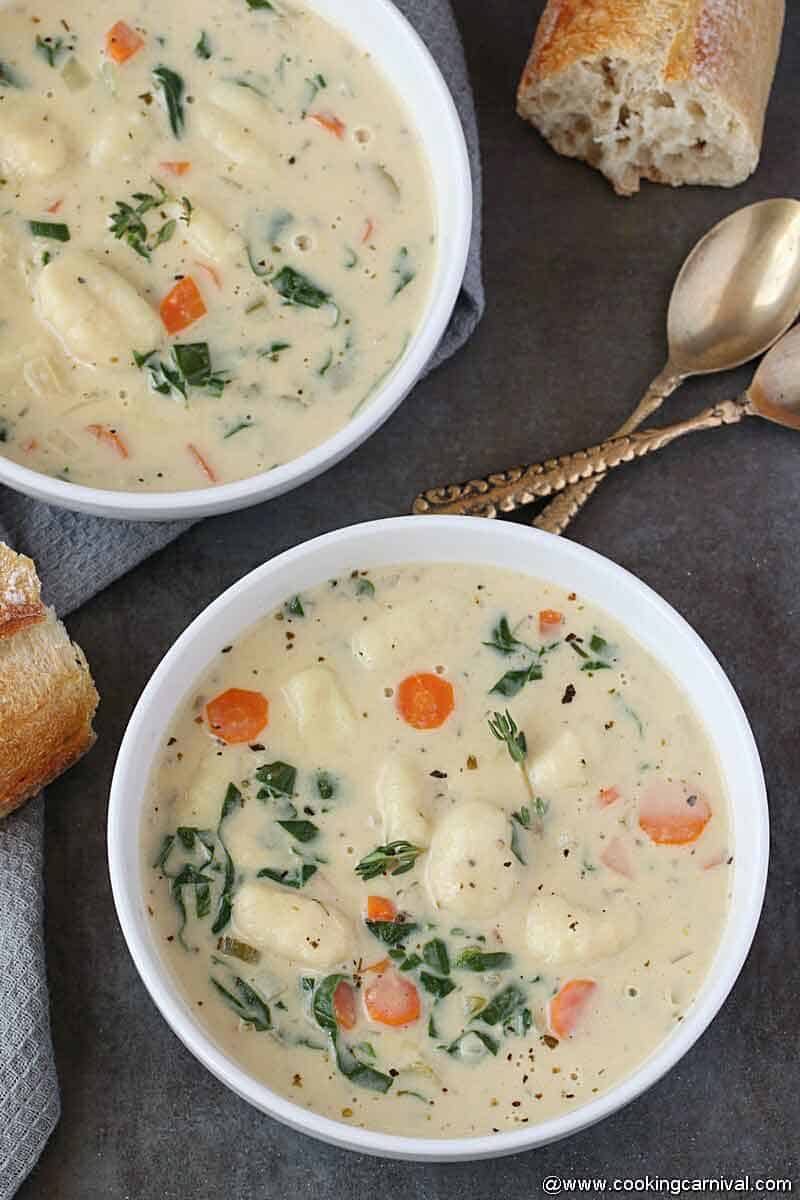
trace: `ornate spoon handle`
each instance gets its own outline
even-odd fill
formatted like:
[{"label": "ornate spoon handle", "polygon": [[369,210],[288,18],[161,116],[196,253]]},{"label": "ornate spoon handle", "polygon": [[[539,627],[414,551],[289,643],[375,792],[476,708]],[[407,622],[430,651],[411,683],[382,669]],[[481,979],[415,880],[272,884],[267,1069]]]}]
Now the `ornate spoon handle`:
[{"label": "ornate spoon handle", "polygon": [[[597,474],[588,479],[567,487],[549,503],[533,521],[535,527],[557,535],[563,533],[574,518],[601,483],[604,476]],[[654,379],[637,407],[612,437],[617,438],[623,437],[637,429],[659,408],[663,401],[677,389],[686,377],[672,370],[671,364],[667,364],[660,374]]]},{"label": "ornate spoon handle", "polygon": [[548,496],[580,481],[591,479],[624,463],[633,461],[661,449],[684,435],[736,423],[755,412],[746,393],[738,399],[726,401],[705,410],[688,420],[663,428],[636,432],[569,455],[463,483],[434,488],[418,495],[412,506],[416,514],[469,515],[493,518],[533,502],[536,498]]}]

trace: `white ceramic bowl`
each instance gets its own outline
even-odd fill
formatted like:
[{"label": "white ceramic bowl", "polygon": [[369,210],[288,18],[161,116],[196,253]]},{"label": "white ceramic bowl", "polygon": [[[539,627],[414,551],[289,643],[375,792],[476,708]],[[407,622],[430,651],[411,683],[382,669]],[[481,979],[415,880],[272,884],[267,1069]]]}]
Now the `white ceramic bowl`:
[{"label": "white ceramic bowl", "polygon": [[[685,1054],[711,1021],[731,990],[747,955],[760,914],[768,865],[768,817],[765,787],[756,744],[739,701],[716,659],[684,620],[667,603],[627,571],[576,543],[518,526],[468,518],[405,517],[357,525],[324,536],[277,556],[231,587],[187,628],[158,667],[135,709],[121,747],[112,784],[108,836],[111,880],[119,919],[131,953],[143,981],[168,1023],[193,1054],[226,1085],[258,1108],[294,1128],[331,1143],[375,1155],[412,1160],[457,1161],[506,1155],[548,1143],[583,1129],[622,1107],[651,1086]],[[199,1023],[161,959],[151,931],[143,895],[140,831],[146,781],[163,745],[163,733],[173,713],[219,651],[291,595],[355,568],[373,568],[403,562],[464,562],[514,569],[571,589],[610,612],[683,684],[716,747],[730,797],[736,860],[731,909],[712,969],[687,1017],[639,1069],[599,1098],[561,1117],[509,1133],[461,1139],[419,1139],[363,1130],[317,1115],[272,1092],[225,1055]]]},{"label": "white ceramic bowl", "polygon": [[359,414],[331,438],[285,465],[243,480],[214,487],[176,492],[142,493],[107,490],[69,484],[0,457],[0,483],[56,506],[103,516],[139,520],[197,518],[247,507],[288,491],[315,477],[353,451],[391,415],[414,385],[439,344],[452,313],[462,283],[472,227],[472,185],[465,138],[453,100],[436,63],[418,34],[389,0],[370,0],[370,4],[353,4],[351,0],[303,0],[371,56],[405,102],[420,137],[429,163],[438,235],[436,263],[426,309],[405,354]]}]

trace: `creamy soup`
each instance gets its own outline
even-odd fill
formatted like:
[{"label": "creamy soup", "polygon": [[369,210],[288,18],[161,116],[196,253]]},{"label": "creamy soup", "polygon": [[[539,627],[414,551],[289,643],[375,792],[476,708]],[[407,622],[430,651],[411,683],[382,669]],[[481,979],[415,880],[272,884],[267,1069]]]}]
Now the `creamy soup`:
[{"label": "creamy soup", "polygon": [[446,565],[356,572],[290,599],[217,659],[165,733],[163,754],[151,780],[143,834],[146,896],[155,936],[199,1023],[249,1072],[301,1106],[364,1127],[423,1137],[475,1135],[511,1130],[583,1105],[639,1066],[681,1021],[709,970],[726,916],[734,861],[725,790],[709,739],[677,682],[607,613],[533,578],[490,568]]},{"label": "creamy soup", "polygon": [[8,458],[68,481],[105,488],[149,491],[187,489],[235,480],[284,464],[332,436],[360,409],[401,358],[426,306],[435,255],[435,229],[427,161],[403,105],[367,55],[311,11],[266,0],[128,0],[64,0],[56,5],[3,4],[0,32],[0,449]]}]

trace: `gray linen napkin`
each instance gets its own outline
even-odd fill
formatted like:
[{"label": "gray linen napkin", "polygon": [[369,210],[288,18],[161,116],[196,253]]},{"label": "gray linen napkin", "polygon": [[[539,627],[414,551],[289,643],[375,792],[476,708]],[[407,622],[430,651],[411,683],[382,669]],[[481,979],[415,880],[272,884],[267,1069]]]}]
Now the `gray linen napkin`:
[{"label": "gray linen napkin", "polygon": [[[41,796],[0,825],[0,1200],[10,1200],[36,1163],[58,1119],[60,1104],[51,1040],[42,924],[43,902],[43,801]],[[0,488],[0,539],[36,560],[47,599],[63,617],[185,531],[191,522],[152,524],[113,521],[62,511]],[[472,333],[485,308],[480,256],[481,179],[477,127],[461,42],[449,0],[395,0],[398,6],[415,26],[437,60],[455,98],[468,140],[475,198],[475,216],[465,281],[451,322],[427,369],[431,370],[459,349]]]}]

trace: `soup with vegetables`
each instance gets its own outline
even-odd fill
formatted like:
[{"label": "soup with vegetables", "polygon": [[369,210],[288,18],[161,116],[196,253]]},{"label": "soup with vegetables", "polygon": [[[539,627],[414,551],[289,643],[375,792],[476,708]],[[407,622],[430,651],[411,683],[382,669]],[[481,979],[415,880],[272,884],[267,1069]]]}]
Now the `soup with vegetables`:
[{"label": "soup with vegetables", "polygon": [[726,796],[712,746],[677,682],[608,614],[539,580],[489,567],[432,565],[354,572],[295,597],[218,656],[168,730],[150,788],[144,831],[146,897],[155,935],[199,1022],[248,1072],[298,1104],[355,1125],[409,1135],[465,1136],[512,1130],[584,1104],[638,1067],[680,1023],[709,970],[726,916],[734,862]]},{"label": "soup with vegetables", "polygon": [[82,485],[138,491],[173,491],[232,481],[284,464],[332,436],[356,414],[400,360],[425,311],[436,250],[434,217],[426,159],[404,107],[367,55],[311,11],[264,0],[200,0],[188,7],[177,0],[65,0],[42,7],[27,2],[2,5],[0,51],[0,452],[26,466]]}]

